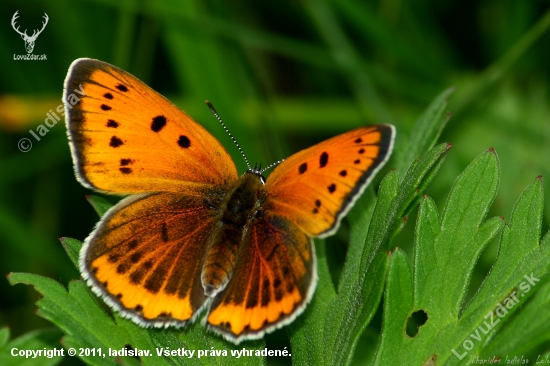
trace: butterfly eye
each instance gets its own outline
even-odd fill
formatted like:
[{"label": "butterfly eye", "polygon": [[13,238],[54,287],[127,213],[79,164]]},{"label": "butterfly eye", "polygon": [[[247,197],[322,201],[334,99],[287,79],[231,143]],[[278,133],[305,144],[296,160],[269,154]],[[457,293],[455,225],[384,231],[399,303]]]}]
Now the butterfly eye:
[{"label": "butterfly eye", "polygon": [[245,173],[246,174],[251,174],[255,176],[259,179],[262,184],[264,184],[266,183],[266,179],[261,173],[262,171],[256,167],[255,168],[247,170]]}]

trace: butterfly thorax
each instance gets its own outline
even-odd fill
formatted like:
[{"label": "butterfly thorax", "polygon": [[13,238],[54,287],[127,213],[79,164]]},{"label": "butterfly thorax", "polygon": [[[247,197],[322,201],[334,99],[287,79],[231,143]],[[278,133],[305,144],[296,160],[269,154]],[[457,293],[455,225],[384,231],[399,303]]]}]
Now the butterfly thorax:
[{"label": "butterfly thorax", "polygon": [[206,296],[212,297],[225,288],[231,277],[238,261],[239,255],[244,243],[244,239],[248,229],[261,214],[266,192],[260,175],[248,171],[236,181],[225,196],[220,206],[218,222],[208,241],[209,246],[203,267],[201,279]]}]

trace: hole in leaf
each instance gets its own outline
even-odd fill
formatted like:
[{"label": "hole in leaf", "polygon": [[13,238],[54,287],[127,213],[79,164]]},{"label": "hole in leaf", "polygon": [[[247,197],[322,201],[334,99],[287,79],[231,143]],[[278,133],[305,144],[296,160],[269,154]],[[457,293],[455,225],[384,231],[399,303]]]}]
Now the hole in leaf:
[{"label": "hole in leaf", "polygon": [[408,337],[414,338],[417,334],[421,326],[425,324],[428,319],[428,316],[426,312],[422,310],[418,310],[410,315],[407,321],[406,328],[406,333]]}]

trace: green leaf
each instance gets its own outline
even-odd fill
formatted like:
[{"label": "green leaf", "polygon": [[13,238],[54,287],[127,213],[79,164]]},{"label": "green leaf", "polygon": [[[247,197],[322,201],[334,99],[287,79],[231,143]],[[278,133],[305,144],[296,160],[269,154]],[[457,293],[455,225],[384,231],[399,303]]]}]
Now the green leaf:
[{"label": "green leaf", "polygon": [[405,172],[406,167],[414,160],[420,156],[424,152],[430,149],[434,146],[438,139],[450,116],[451,115],[445,113],[447,106],[447,100],[454,91],[454,88],[448,88],[437,96],[429,105],[424,112],[419,118],[415,124],[412,130],[407,144],[398,145],[400,148],[397,154],[397,169],[401,172]]},{"label": "green leaf", "polygon": [[195,322],[177,333],[172,330],[151,330],[150,334],[154,342],[159,349],[163,348],[168,350],[185,349],[193,351],[192,357],[182,357],[175,355],[166,358],[171,364],[178,365],[223,365],[228,363],[238,365],[265,365],[265,357],[262,357],[261,352],[265,350],[265,342],[262,340],[244,343],[237,345],[230,343],[218,336],[205,332],[204,326],[199,322]]},{"label": "green leaf", "polygon": [[[534,353],[540,345],[548,344],[550,340],[550,329],[548,325],[550,322],[550,313],[548,310],[550,306],[550,283],[540,284],[544,279],[537,278],[528,274],[520,283],[519,288],[520,295],[515,296],[523,302],[524,300],[523,295],[527,296],[527,293],[533,289],[533,297],[531,301],[527,302],[525,306],[518,310],[517,316],[508,319],[511,315],[502,310],[498,313],[505,314],[501,321],[506,321],[506,325],[495,336],[481,351],[479,355],[480,358],[489,358],[493,356],[502,356],[506,355],[509,358],[531,355],[530,359],[535,359],[540,353]],[[497,315],[493,315],[497,319],[502,319]],[[523,286],[524,291],[520,290]]]},{"label": "green leaf", "polygon": [[[546,313],[550,301],[549,290],[545,284],[550,269],[549,240],[545,238],[539,247],[543,203],[541,178],[537,178],[522,194],[513,211],[511,223],[504,228],[497,259],[481,288],[469,304],[463,304],[473,268],[484,247],[503,228],[503,217],[485,218],[496,194],[500,177],[498,159],[495,152],[491,149],[476,158],[457,179],[450,192],[441,219],[434,201],[426,196],[422,201],[415,230],[414,263],[412,274],[405,255],[392,254],[384,305],[384,324],[374,363],[381,365],[394,364],[407,360],[411,364],[463,364],[476,359],[500,358],[532,352],[550,339],[550,332],[542,324],[548,324]],[[428,318],[415,334],[410,335],[403,331],[415,312],[424,312]],[[527,304],[516,317],[512,315],[521,308],[518,303]],[[492,316],[498,319],[494,324],[488,324]]]},{"label": "green leaf", "polygon": [[[7,327],[3,327],[0,331],[2,342],[0,349],[0,365],[7,366],[15,365],[32,366],[51,366],[59,364],[63,358],[62,354],[67,355],[66,350],[58,343],[63,333],[57,329],[48,329],[33,331],[25,334],[8,342],[10,332]],[[46,354],[43,353],[46,349]]]},{"label": "green leaf", "polygon": [[79,254],[83,244],[82,242],[76,239],[71,238],[67,238],[63,237],[65,238],[60,238],[62,245],[70,259],[77,269],[79,268]]},{"label": "green leaf", "polygon": [[[388,278],[384,298],[384,328],[380,340],[374,363],[379,365],[382,361],[379,359],[384,357],[383,364],[390,365],[400,365],[404,359],[401,353],[403,350],[399,348],[394,348],[393,351],[386,355],[380,351],[393,346],[395,342],[393,338],[397,335],[402,336],[404,333],[404,323],[392,321],[393,318],[400,319],[406,319],[410,314],[413,307],[413,294],[411,290],[412,282],[410,270],[406,255],[402,250],[398,249],[391,254],[391,260],[388,273]],[[404,347],[411,346],[405,343]],[[409,339],[405,339],[405,342],[409,341]]]},{"label": "green leaf", "polygon": [[113,204],[109,202],[106,198],[100,196],[94,195],[88,195],[86,197],[88,201],[92,206],[101,218],[113,205]]},{"label": "green leaf", "polygon": [[[127,324],[119,325],[107,314],[86,285],[81,281],[71,281],[68,291],[60,284],[48,278],[32,274],[18,273],[10,273],[7,278],[12,285],[21,283],[34,286],[43,296],[37,303],[39,308],[38,315],[52,322],[68,336],[64,341],[71,345],[77,345],[84,348],[101,348],[104,354],[110,349],[122,349],[133,340],[135,344],[152,344],[147,329],[140,329],[137,333],[135,328],[128,329]],[[89,356],[91,357],[83,357],[88,363],[97,365],[114,364],[115,357]],[[144,364],[165,364],[162,359],[144,357],[142,360]]]},{"label": "green leaf", "polygon": [[327,263],[324,240],[318,240],[316,248],[318,283],[316,291],[311,302],[306,309],[305,313],[297,318],[289,327],[289,331],[292,350],[292,361],[310,365],[320,365],[324,364],[323,331],[326,316],[330,300],[336,298],[336,292],[334,288]]}]

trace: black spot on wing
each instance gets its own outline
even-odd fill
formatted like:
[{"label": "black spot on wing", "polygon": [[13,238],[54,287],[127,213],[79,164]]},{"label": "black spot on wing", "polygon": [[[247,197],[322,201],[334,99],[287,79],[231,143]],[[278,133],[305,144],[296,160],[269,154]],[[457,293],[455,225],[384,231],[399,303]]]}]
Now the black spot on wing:
[{"label": "black spot on wing", "polygon": [[361,137],[358,138],[353,142],[357,143],[361,143],[363,140],[362,141]]},{"label": "black spot on wing", "polygon": [[130,268],[132,266],[128,263],[122,263],[117,266],[117,273],[121,274],[125,274]]},{"label": "black spot on wing", "polygon": [[108,261],[111,263],[115,263],[120,259],[120,255],[115,253],[110,253],[108,257]]},{"label": "black spot on wing", "polygon": [[105,104],[102,104],[101,107],[102,110],[107,111],[111,110],[113,108]]},{"label": "black spot on wing", "polygon": [[333,182],[332,184],[327,187],[327,188],[330,193],[334,193],[336,190],[336,186]]},{"label": "black spot on wing", "polygon": [[151,126],[151,130],[158,133],[160,131],[165,127],[167,121],[165,117],[161,115],[153,118]]},{"label": "black spot on wing", "polygon": [[109,119],[107,123],[107,127],[113,128],[117,128],[119,125],[119,123],[114,120],[110,119]]},{"label": "black spot on wing", "polygon": [[321,202],[318,198],[315,202],[316,207],[320,207],[321,206]]},{"label": "black spot on wing", "polygon": [[345,170],[341,170],[343,171],[340,171],[339,175],[343,177],[347,176],[347,171]]},{"label": "black spot on wing", "polygon": [[106,99],[113,99],[113,95],[110,93],[105,93],[104,96]]},{"label": "black spot on wing", "polygon": [[109,146],[116,148],[122,145],[123,145],[123,141],[119,138],[115,136],[112,136],[110,141]]},{"label": "black spot on wing", "polygon": [[354,164],[360,164],[360,159],[356,159],[354,162]]},{"label": "black spot on wing", "polygon": [[132,173],[132,169],[127,167],[122,167],[118,169],[124,174],[130,174]]},{"label": "black spot on wing", "polygon": [[308,163],[302,163],[299,167],[299,174],[302,174],[306,172],[308,167],[307,164]]},{"label": "black spot on wing", "polygon": [[361,148],[358,152],[359,154],[363,154],[365,151],[365,149]]},{"label": "black spot on wing", "polygon": [[291,274],[291,272],[288,266],[284,266],[282,269],[283,274],[284,278],[288,278]]},{"label": "black spot on wing", "polygon": [[120,164],[121,166],[125,166],[128,165],[133,164],[134,160],[132,159],[120,159]]},{"label": "black spot on wing", "polygon": [[135,264],[136,263],[141,259],[142,255],[142,253],[138,251],[138,252],[133,253],[130,257],[130,261]]},{"label": "black spot on wing", "polygon": [[323,152],[320,157],[320,166],[321,168],[325,167],[328,163],[328,160],[329,156],[327,152]]},{"label": "black spot on wing", "polygon": [[181,135],[178,140],[178,145],[183,148],[189,148],[191,144],[191,143],[190,139],[186,136],[185,135]]},{"label": "black spot on wing", "polygon": [[158,293],[163,284],[165,275],[166,275],[166,270],[164,269],[159,269],[159,267],[157,267],[154,274],[151,276],[146,280],[144,285],[145,289],[154,294]]},{"label": "black spot on wing", "polygon": [[141,283],[147,272],[147,270],[143,268],[145,266],[140,266],[139,268],[130,274],[130,282],[137,285]]},{"label": "black spot on wing", "polygon": [[131,250],[135,249],[138,245],[138,241],[136,240],[132,240],[132,241],[128,243],[128,248]]},{"label": "black spot on wing", "polygon": [[128,90],[128,89],[125,85],[121,84],[119,84],[115,87],[119,90],[123,92],[127,92]]}]

